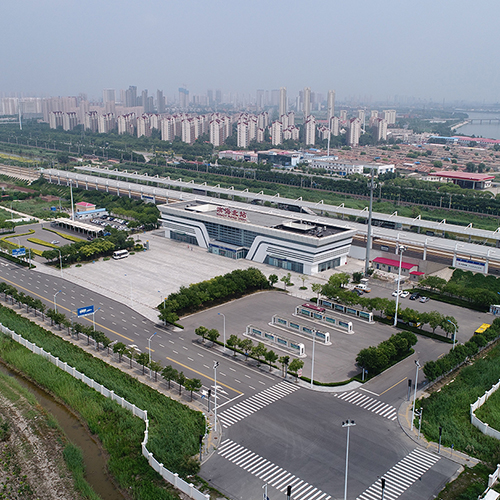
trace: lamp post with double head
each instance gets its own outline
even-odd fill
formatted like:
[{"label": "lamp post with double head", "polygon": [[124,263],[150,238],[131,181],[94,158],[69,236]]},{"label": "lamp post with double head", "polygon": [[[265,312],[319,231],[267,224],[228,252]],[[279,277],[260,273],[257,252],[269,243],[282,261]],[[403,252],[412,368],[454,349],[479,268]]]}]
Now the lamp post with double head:
[{"label": "lamp post with double head", "polygon": [[57,313],[57,309],[56,296],[63,290],[61,290],[57,291],[54,295],[54,309],[55,313]]},{"label": "lamp post with double head", "polygon": [[154,334],[149,337],[148,340],[149,361],[149,374],[151,380],[151,363],[152,359],[151,352],[151,340],[157,333],[158,332],[154,332]]},{"label": "lamp post with double head", "polygon": [[350,427],[351,427],[356,425],[354,421],[352,420],[347,420],[344,422],[342,422],[342,427],[346,427],[347,429],[347,439],[346,452],[345,473],[344,498],[344,500],[347,500],[347,494],[348,474],[348,469],[349,447],[349,439],[350,433],[349,435]]},{"label": "lamp post with double head", "polygon": [[414,397],[412,411],[411,429],[409,430],[413,431],[415,414],[416,397],[418,382],[418,372],[420,367],[419,360],[415,360],[416,368],[415,382],[414,393]]},{"label": "lamp post with double head", "polygon": [[455,323],[448,319],[447,321],[454,326],[453,342],[452,351],[455,347],[456,341],[457,328],[457,325]]}]

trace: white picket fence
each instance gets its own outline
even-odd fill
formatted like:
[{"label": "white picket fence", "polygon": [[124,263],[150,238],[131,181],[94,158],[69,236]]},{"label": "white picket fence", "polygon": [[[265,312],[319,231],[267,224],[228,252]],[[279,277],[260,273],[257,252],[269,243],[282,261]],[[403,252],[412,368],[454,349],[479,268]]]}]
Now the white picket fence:
[{"label": "white picket fence", "polygon": [[500,385],[500,379],[490,390],[486,391],[484,395],[478,398],[476,402],[470,405],[471,424],[476,427],[483,433],[496,439],[500,440],[500,431],[493,429],[486,423],[484,423],[475,416],[474,412],[485,403],[488,399],[495,391],[499,389]]},{"label": "white picket fence", "polygon": [[95,390],[107,398],[109,398],[116,402],[122,407],[132,412],[134,416],[141,418],[145,423],[145,427],[144,439],[141,445],[143,456],[147,459],[150,466],[157,472],[168,482],[194,500],[209,500],[210,496],[197,490],[192,483],[188,483],[177,475],[177,473],[173,473],[167,469],[155,459],[152,453],[148,451],[147,447],[149,428],[149,422],[146,410],[143,410],[132,404],[105,387],[51,354],[35,344],[25,339],[20,335],[9,329],[0,323],[0,331],[7,335],[34,353],[42,356],[58,367]]}]

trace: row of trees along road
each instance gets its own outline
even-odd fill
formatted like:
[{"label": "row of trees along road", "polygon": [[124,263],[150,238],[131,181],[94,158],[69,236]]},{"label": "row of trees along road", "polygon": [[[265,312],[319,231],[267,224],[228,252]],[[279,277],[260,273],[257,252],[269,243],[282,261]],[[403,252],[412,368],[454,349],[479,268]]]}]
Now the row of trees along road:
[{"label": "row of trees along road", "polygon": [[[365,295],[361,296],[345,287],[349,283],[350,277],[347,273],[338,273],[331,276],[325,285],[317,284],[312,284],[312,290],[319,296],[321,294],[333,301],[349,305],[358,305],[370,311],[378,311],[386,317],[393,318],[396,311],[396,301],[391,299],[376,297],[370,298]],[[457,320],[452,316],[446,316],[437,311],[424,312],[420,312],[410,308],[402,308],[399,303],[398,306],[398,321],[422,328],[425,324],[429,324],[433,334],[438,327],[448,336],[455,331],[454,323],[458,326]]]}]

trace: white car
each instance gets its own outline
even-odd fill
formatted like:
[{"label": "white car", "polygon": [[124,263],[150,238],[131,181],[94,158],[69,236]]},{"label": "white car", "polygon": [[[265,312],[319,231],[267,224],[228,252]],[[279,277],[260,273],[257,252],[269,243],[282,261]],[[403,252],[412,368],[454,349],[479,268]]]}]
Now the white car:
[{"label": "white car", "polygon": [[401,298],[405,298],[409,296],[410,295],[409,291],[405,291],[401,292],[400,296]]},{"label": "white car", "polygon": [[[392,292],[392,296],[397,297],[398,295],[398,291],[396,290]],[[399,294],[401,297],[402,292],[400,289]]]}]

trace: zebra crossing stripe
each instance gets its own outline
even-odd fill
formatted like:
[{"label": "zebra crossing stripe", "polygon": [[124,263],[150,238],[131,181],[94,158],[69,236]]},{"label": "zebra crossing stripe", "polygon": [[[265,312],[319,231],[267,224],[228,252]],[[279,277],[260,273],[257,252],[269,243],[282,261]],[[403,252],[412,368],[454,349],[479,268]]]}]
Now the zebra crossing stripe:
[{"label": "zebra crossing stripe", "polygon": [[[385,498],[388,500],[394,500],[398,498],[420,477],[433,466],[436,462],[440,460],[440,457],[417,448],[410,453],[394,466],[385,474],[382,477],[386,480],[385,487]],[[357,497],[357,500],[373,500],[380,498],[381,484],[380,480],[376,480],[367,490]]]},{"label": "zebra crossing stripe", "polygon": [[354,391],[334,394],[334,396],[342,400],[358,406],[366,410],[393,421],[397,419],[397,411],[395,407],[380,401],[376,399]]},{"label": "zebra crossing stripe", "polygon": [[223,427],[227,428],[245,418],[265,407],[283,398],[297,390],[299,387],[291,385],[287,382],[280,382],[280,383],[248,398],[247,400],[242,401],[234,406],[225,410],[219,414],[218,418],[219,418]]},{"label": "zebra crossing stripe", "polygon": [[285,491],[288,485],[292,485],[294,490],[294,499],[299,500],[329,500],[332,498],[317,488],[268,460],[240,445],[228,439],[218,447],[218,455],[237,465],[247,472],[258,478],[277,490],[283,492]]}]

